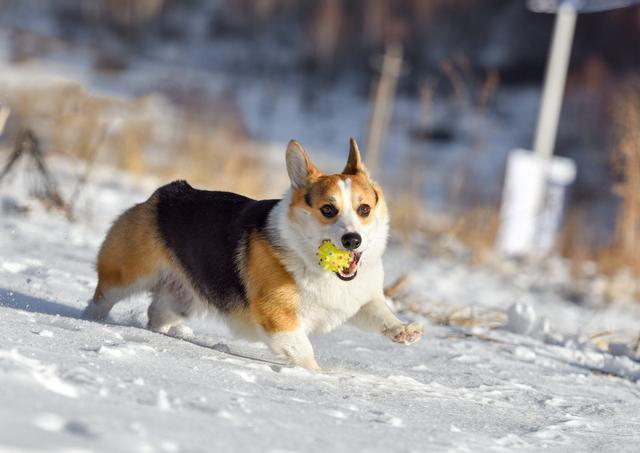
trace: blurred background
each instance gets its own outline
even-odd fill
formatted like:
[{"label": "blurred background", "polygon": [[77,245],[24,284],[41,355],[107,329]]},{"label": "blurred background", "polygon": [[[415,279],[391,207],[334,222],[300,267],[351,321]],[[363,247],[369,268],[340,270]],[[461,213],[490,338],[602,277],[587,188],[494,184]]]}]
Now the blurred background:
[{"label": "blurred background", "polygon": [[[231,190],[262,198],[279,196],[287,187],[283,153],[288,139],[299,139],[322,170],[338,172],[345,162],[349,137],[355,137],[390,200],[395,240],[405,244],[429,243],[430,253],[456,253],[478,265],[496,259],[495,244],[507,157],[512,149],[532,147],[555,15],[530,12],[524,0],[219,0],[0,0],[0,102],[9,114],[0,142],[0,171],[21,142],[36,143],[44,159],[66,158],[78,163],[74,175],[78,182],[71,194],[59,194],[57,203],[73,218],[73,199],[96,166],[107,165],[166,181],[180,176],[203,188]],[[611,288],[637,298],[640,264],[640,5],[578,17],[555,153],[575,160],[578,175],[568,194],[554,253],[569,261],[577,276],[594,267],[611,278]]]}]

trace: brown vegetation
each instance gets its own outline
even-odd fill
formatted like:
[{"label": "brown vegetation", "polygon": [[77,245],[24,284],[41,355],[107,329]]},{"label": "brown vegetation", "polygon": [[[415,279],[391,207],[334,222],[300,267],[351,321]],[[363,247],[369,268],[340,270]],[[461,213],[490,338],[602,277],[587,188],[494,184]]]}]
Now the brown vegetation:
[{"label": "brown vegetation", "polygon": [[613,153],[614,167],[619,177],[619,182],[614,186],[614,191],[621,201],[616,220],[616,228],[612,248],[626,264],[640,274],[640,80],[634,80],[627,85],[615,99],[613,112],[614,124],[617,137],[617,146]]},{"label": "brown vegetation", "polygon": [[77,83],[63,81],[49,82],[41,84],[35,83],[27,88],[8,84],[0,86],[0,90],[12,112],[5,136],[5,143],[10,144],[22,130],[29,129],[39,138],[45,155],[63,155],[79,161],[78,179],[69,200],[71,205],[90,176],[95,162],[106,163],[136,174],[152,174],[164,180],[179,178],[187,179],[196,185],[236,191],[252,196],[263,195],[267,187],[268,170],[263,161],[252,150],[252,145],[236,116],[221,112],[190,112],[180,109],[157,97],[148,97],[126,100],[103,97],[88,93]]}]

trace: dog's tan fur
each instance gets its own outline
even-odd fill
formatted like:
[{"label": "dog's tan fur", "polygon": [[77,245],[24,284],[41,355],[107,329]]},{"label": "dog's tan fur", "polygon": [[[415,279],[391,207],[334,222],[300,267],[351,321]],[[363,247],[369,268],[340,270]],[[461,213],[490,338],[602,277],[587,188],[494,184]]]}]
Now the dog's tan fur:
[{"label": "dog's tan fur", "polygon": [[292,276],[284,267],[278,258],[277,253],[267,241],[254,234],[249,237],[248,244],[248,255],[246,284],[250,310],[254,322],[262,327],[268,333],[281,332],[289,332],[295,330],[299,325],[297,314],[298,293],[295,282]]},{"label": "dog's tan fur", "polygon": [[109,232],[100,250],[97,261],[98,283],[94,296],[94,301],[99,304],[105,292],[114,287],[126,287],[138,280],[154,274],[163,265],[173,266],[169,252],[159,237],[157,230],[155,218],[155,198],[151,198],[129,209],[118,218]]}]

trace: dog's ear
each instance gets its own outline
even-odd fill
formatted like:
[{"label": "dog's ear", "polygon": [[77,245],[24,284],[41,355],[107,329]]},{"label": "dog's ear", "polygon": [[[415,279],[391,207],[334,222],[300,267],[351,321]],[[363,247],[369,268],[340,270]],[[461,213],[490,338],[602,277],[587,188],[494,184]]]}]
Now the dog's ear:
[{"label": "dog's ear", "polygon": [[348,159],[346,165],[343,170],[341,174],[350,175],[355,175],[361,173],[368,174],[366,169],[363,163],[358,145],[355,139],[351,137],[350,142],[350,147]]},{"label": "dog's ear", "polygon": [[295,190],[306,187],[316,178],[322,174],[319,171],[313,164],[301,144],[295,140],[291,140],[288,145],[286,153],[286,164],[288,173],[292,186]]}]

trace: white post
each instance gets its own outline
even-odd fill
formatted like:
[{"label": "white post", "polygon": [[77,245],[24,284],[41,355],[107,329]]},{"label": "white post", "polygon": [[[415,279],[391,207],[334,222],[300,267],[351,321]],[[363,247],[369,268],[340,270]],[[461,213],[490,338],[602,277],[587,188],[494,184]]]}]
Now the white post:
[{"label": "white post", "polygon": [[554,158],[553,156],[576,20],[577,12],[571,0],[565,0],[560,6],[557,13],[546,72],[542,99],[534,142],[533,153],[518,151],[512,153],[509,159],[502,203],[500,229],[498,237],[498,248],[508,255],[528,255],[534,252],[539,255],[545,255],[552,249],[560,221],[565,190],[575,176],[575,164],[569,159]]},{"label": "white post", "polygon": [[557,13],[552,41],[552,45],[547,67],[543,92],[543,96],[538,118],[537,128],[534,143],[534,151],[539,157],[549,158],[553,155],[567,73],[577,14],[576,10],[570,0],[561,4]]}]

